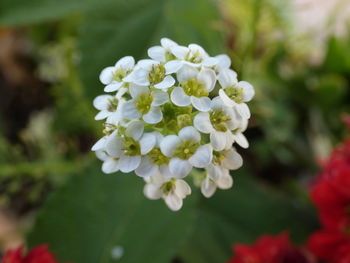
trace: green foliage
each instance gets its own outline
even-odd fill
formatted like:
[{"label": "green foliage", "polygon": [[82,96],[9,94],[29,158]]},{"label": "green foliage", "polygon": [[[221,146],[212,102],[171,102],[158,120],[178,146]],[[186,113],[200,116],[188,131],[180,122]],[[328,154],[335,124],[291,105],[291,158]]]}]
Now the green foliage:
[{"label": "green foliage", "polygon": [[230,257],[231,253],[232,245],[236,243],[250,243],[254,241],[257,236],[268,233],[277,234],[287,229],[294,241],[303,242],[310,231],[314,229],[316,225],[315,220],[308,207],[292,201],[279,193],[255,183],[249,175],[243,171],[234,172],[235,185],[231,190],[216,192],[212,198],[205,200],[201,203],[195,226],[194,234],[182,248],[180,253],[185,262],[224,262]]},{"label": "green foliage", "polygon": [[52,196],[38,217],[36,224],[29,237],[29,242],[31,246],[48,243],[50,247],[63,262],[88,263],[114,262],[111,257],[112,249],[117,246],[122,246],[124,250],[124,256],[117,262],[157,262],[161,263],[169,262],[176,252],[177,248],[188,238],[195,219],[194,200],[189,200],[180,212],[172,212],[161,202],[147,200],[141,193],[143,185],[141,180],[133,174],[102,175],[99,167],[94,167],[79,175],[72,177],[70,181]]},{"label": "green foliage", "polygon": [[[137,59],[145,56],[148,47],[152,44],[158,44],[160,37],[168,37],[181,40],[182,43],[187,44],[194,42],[202,45],[210,51],[218,53],[222,50],[222,37],[213,26],[217,17],[217,13],[210,2],[207,0],[196,0],[192,1],[180,0],[133,0],[131,1],[117,1],[108,5],[102,5],[93,12],[89,12],[81,26],[81,32],[79,39],[82,60],[80,68],[81,78],[85,86],[87,95],[91,99],[100,93],[101,85],[98,80],[98,76],[101,70],[108,65],[112,65],[120,58],[127,55],[132,55]],[[201,10],[201,12],[193,13],[193,10]]]},{"label": "green foliage", "polygon": [[186,200],[184,209],[179,212],[170,212],[162,201],[151,201],[144,198],[141,193],[143,183],[133,174],[102,175],[98,168],[91,168],[81,175],[73,177],[69,182],[52,196],[39,216],[29,238],[30,246],[47,242],[60,259],[77,263],[100,262],[112,262],[110,255],[113,247],[119,245],[124,247],[125,254],[119,262],[169,262],[176,254],[186,262],[224,262],[230,255],[231,247],[234,242],[251,242],[259,235],[265,233],[277,233],[289,229],[293,237],[298,241],[302,241],[315,225],[312,215],[303,206],[295,204],[286,197],[269,189],[264,189],[254,183],[247,173],[241,171],[235,174],[236,186],[230,190],[217,192],[213,198],[202,200],[199,206],[196,210],[194,197]]}]

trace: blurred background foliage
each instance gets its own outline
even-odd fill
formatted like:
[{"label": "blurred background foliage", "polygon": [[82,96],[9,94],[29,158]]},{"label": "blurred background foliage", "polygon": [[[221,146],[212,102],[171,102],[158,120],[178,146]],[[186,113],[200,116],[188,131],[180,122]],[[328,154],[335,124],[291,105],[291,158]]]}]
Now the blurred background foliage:
[{"label": "blurred background foliage", "polygon": [[[27,233],[29,246],[47,242],[61,260],[79,263],[114,262],[223,262],[231,255],[230,246],[235,242],[250,242],[263,233],[277,233],[288,228],[294,241],[303,242],[305,237],[316,225],[312,207],[309,203],[307,186],[318,167],[317,163],[327,157],[330,149],[347,135],[340,116],[350,112],[350,33],[349,29],[350,5],[346,0],[329,1],[303,0],[96,0],[75,1],[33,0],[1,0],[0,5],[0,199],[1,214],[0,246],[2,250],[20,243]],[[100,135],[100,124],[94,120],[93,98],[103,91],[98,79],[100,70],[125,55],[133,55],[137,60],[145,56],[148,47],[158,43],[161,37],[170,37],[180,44],[199,43],[211,54],[228,53],[239,76],[253,84],[256,90],[256,97],[251,103],[253,114],[251,126],[246,133],[251,145],[248,150],[238,149],[245,159],[244,169],[233,173],[235,185],[231,190],[218,192],[209,201],[196,194],[187,201],[182,212],[172,213],[159,201],[147,201],[142,194],[142,181],[132,175],[103,175],[89,148]],[[112,259],[111,252],[115,246],[123,246],[124,254],[121,259]]]}]

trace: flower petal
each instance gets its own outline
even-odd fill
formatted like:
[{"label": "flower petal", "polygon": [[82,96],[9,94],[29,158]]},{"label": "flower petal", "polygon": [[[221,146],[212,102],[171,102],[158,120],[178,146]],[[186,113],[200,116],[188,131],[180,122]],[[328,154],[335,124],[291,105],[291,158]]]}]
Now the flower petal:
[{"label": "flower petal", "polygon": [[141,59],[143,60],[139,60],[137,64],[138,67],[143,69],[147,71],[149,71],[153,65],[154,66],[161,64],[160,63],[160,62],[155,60],[149,59]]},{"label": "flower petal", "polygon": [[139,142],[141,149],[141,154],[144,155],[151,151],[154,147],[156,143],[156,138],[154,134],[150,133],[144,133]]},{"label": "flower petal", "polygon": [[211,180],[216,181],[218,180],[222,173],[222,171],[221,166],[210,164],[206,167],[207,176],[211,179]]},{"label": "flower petal", "polygon": [[225,106],[222,100],[219,96],[216,97],[211,100],[210,108],[213,109],[220,109],[220,110],[225,108]]},{"label": "flower petal", "polygon": [[108,67],[104,68],[101,72],[99,76],[99,80],[102,81],[100,82],[106,85],[112,82],[114,75],[114,73],[115,67]]},{"label": "flower petal", "polygon": [[163,165],[159,167],[160,172],[163,177],[168,178],[173,178],[174,176],[170,171],[169,166],[167,165]]},{"label": "flower petal", "polygon": [[200,55],[200,57],[204,58],[208,57],[208,55],[204,49],[200,45],[196,44],[190,44],[188,47],[192,53],[199,53]]},{"label": "flower petal", "polygon": [[181,141],[178,136],[174,135],[169,135],[165,137],[164,137],[160,144],[160,149],[161,151],[165,156],[170,157],[174,154],[175,149],[181,142]]},{"label": "flower petal", "polygon": [[217,66],[218,70],[223,70],[221,69],[229,68],[231,65],[231,59],[225,54],[221,54],[214,57],[218,60],[218,62]]},{"label": "flower petal", "polygon": [[196,152],[190,157],[188,161],[195,167],[199,168],[203,168],[210,164],[212,160],[213,156],[212,148],[210,145],[206,144],[199,147],[198,148]]},{"label": "flower petal", "polygon": [[182,128],[179,132],[179,138],[184,141],[187,140],[195,142],[200,142],[201,138],[200,134],[195,128],[191,126],[189,126]]},{"label": "flower petal", "polygon": [[142,121],[135,120],[130,122],[129,123],[125,131],[125,135],[129,137],[131,137],[135,140],[139,140],[141,137],[143,133],[144,129],[144,125]]},{"label": "flower petal", "polygon": [[212,146],[214,150],[218,151],[222,151],[225,148],[226,144],[226,137],[225,132],[216,131],[216,130],[210,133],[210,141]]},{"label": "flower petal", "polygon": [[232,107],[236,105],[236,103],[230,99],[223,89],[220,89],[219,91],[219,95],[225,105],[229,107]]},{"label": "flower petal", "polygon": [[201,132],[207,134],[213,131],[214,129],[212,125],[210,120],[210,116],[208,112],[199,112],[195,117],[193,123],[194,123],[194,127]]},{"label": "flower petal", "polygon": [[148,86],[149,84],[148,73],[149,73],[148,71],[144,69],[139,67],[135,67],[134,71],[133,71],[122,80],[126,82],[131,82],[141,86]]},{"label": "flower petal", "polygon": [[119,161],[120,169],[123,173],[128,173],[136,169],[137,169],[141,162],[141,156],[130,156],[122,155],[120,158],[120,163]]},{"label": "flower petal", "polygon": [[164,49],[169,49],[174,46],[178,46],[178,44],[172,40],[168,38],[161,38],[160,42],[161,42],[162,47],[166,48]]},{"label": "flower petal", "polygon": [[243,89],[243,98],[245,102],[247,102],[251,100],[254,97],[255,93],[253,86],[248,82],[244,81],[240,81],[238,84],[238,88]]},{"label": "flower petal", "polygon": [[107,85],[106,87],[105,85],[104,91],[107,92],[112,92],[118,90],[123,84],[123,82],[112,82],[112,83]]},{"label": "flower petal", "polygon": [[226,140],[226,144],[224,148],[224,149],[228,149],[232,148],[232,144],[234,143],[234,137],[231,131],[229,130],[228,129],[225,133]]},{"label": "flower petal", "polygon": [[103,161],[107,160],[107,158],[110,158],[107,153],[103,150],[99,150],[95,152],[96,157],[100,160]]},{"label": "flower petal", "polygon": [[122,117],[130,120],[137,119],[141,117],[141,114],[137,109],[133,101],[128,101],[122,104],[121,111]]},{"label": "flower petal", "polygon": [[159,171],[158,166],[150,162],[150,157],[146,156],[147,157],[143,157],[139,166],[135,171],[136,175],[140,176],[141,177],[148,177],[156,175]]},{"label": "flower petal", "polygon": [[162,120],[163,116],[161,109],[158,107],[151,107],[150,111],[147,114],[143,115],[143,119],[146,123],[150,124],[154,124],[158,123]]},{"label": "flower petal", "polygon": [[207,198],[210,198],[215,193],[217,186],[213,181],[208,178],[207,178],[202,182],[201,186],[201,190],[202,194]]},{"label": "flower petal", "polygon": [[218,187],[221,189],[228,189],[232,187],[233,183],[233,179],[230,175],[227,169],[226,172],[224,172],[217,182]]},{"label": "flower petal", "polygon": [[172,90],[171,95],[171,101],[176,105],[181,107],[190,105],[191,103],[191,97],[186,94],[185,93],[181,87],[176,87]]},{"label": "flower petal", "polygon": [[223,167],[230,170],[235,170],[239,168],[243,165],[243,160],[240,154],[236,151],[232,149],[224,153],[225,158],[222,163]]},{"label": "flower petal", "polygon": [[171,87],[175,84],[175,79],[171,76],[166,76],[161,82],[153,86],[156,87],[154,88],[165,90]]},{"label": "flower petal", "polygon": [[215,72],[211,69],[207,68],[202,68],[198,75],[198,80],[203,83],[204,83],[205,89],[210,92],[211,91],[214,89],[216,81],[216,76]]},{"label": "flower petal", "polygon": [[213,57],[209,57],[205,58],[202,62],[202,65],[208,67],[212,67],[218,64],[218,62],[219,62],[217,58]]},{"label": "flower petal", "polygon": [[104,110],[108,108],[109,102],[109,100],[113,99],[113,96],[109,95],[98,95],[93,101],[93,105],[96,109],[100,110]]},{"label": "flower petal", "polygon": [[169,97],[168,93],[160,90],[156,90],[152,92],[153,101],[152,102],[152,106],[159,106],[164,104],[169,101]]},{"label": "flower petal", "polygon": [[112,157],[119,157],[121,156],[123,152],[122,148],[124,144],[124,140],[120,137],[113,134],[109,136],[106,142],[106,152]]},{"label": "flower petal", "polygon": [[189,174],[192,169],[192,165],[187,160],[183,160],[178,158],[172,158],[169,163],[169,168],[170,172],[174,175],[175,178],[180,178],[180,179],[185,177]]},{"label": "flower petal", "polygon": [[102,171],[107,174],[113,173],[118,171],[119,169],[119,160],[112,158],[107,158],[104,162],[102,166]]},{"label": "flower petal", "polygon": [[154,46],[150,48],[149,48],[147,52],[149,57],[153,59],[154,60],[161,62],[165,62],[165,52],[166,52],[164,48],[160,46]]},{"label": "flower petal", "polygon": [[170,209],[173,211],[176,211],[180,210],[183,204],[183,200],[177,196],[173,194],[169,194],[164,198],[165,202],[169,208]]},{"label": "flower petal", "polygon": [[190,186],[186,183],[186,181],[179,179],[180,180],[176,180],[175,185],[175,189],[174,191],[176,195],[183,199],[183,198],[187,197],[186,196],[191,194],[191,190]]},{"label": "flower petal", "polygon": [[164,66],[166,70],[166,74],[168,74],[166,75],[175,73],[184,65],[183,61],[179,60],[172,60],[168,62],[164,65]]},{"label": "flower petal", "polygon": [[100,120],[104,119],[108,117],[113,113],[106,110],[103,110],[101,111],[95,116],[95,120]]},{"label": "flower petal", "polygon": [[241,133],[236,133],[238,134],[233,134],[235,142],[243,148],[248,148],[249,146],[249,144],[245,136]]},{"label": "flower petal", "polygon": [[140,94],[145,94],[149,93],[149,88],[144,86],[140,86],[133,84],[131,84],[129,88],[129,91],[132,98],[136,98],[139,97]]},{"label": "flower petal", "polygon": [[209,97],[200,97],[200,98],[193,96],[191,96],[191,102],[194,107],[198,110],[204,112],[206,112],[210,110],[210,107],[211,101]]},{"label": "flower petal", "polygon": [[150,184],[146,184],[144,187],[143,191],[145,196],[149,199],[154,200],[160,199],[162,196],[162,191],[158,185]]},{"label": "flower petal", "polygon": [[251,115],[249,108],[246,103],[240,103],[235,105],[237,111],[242,117],[243,118],[248,119],[252,116]]},{"label": "flower petal", "polygon": [[237,85],[238,82],[237,77],[237,73],[230,69],[225,69],[219,72],[218,77],[217,77],[219,82],[223,89],[228,87]]},{"label": "flower petal", "polygon": [[170,47],[171,53],[175,55],[178,58],[183,60],[185,57],[190,51],[190,49],[186,47],[177,45],[175,46]]},{"label": "flower petal", "polygon": [[118,69],[122,69],[126,70],[131,69],[134,67],[135,63],[135,61],[133,57],[131,56],[126,56],[122,58],[115,64],[115,67]]},{"label": "flower petal", "polygon": [[101,138],[92,146],[91,150],[93,151],[104,150],[106,143],[108,137],[106,136],[105,136]]},{"label": "flower petal", "polygon": [[177,81],[178,79],[179,83],[182,83],[188,80],[192,79],[197,78],[198,73],[199,73],[196,67],[190,66],[186,64],[184,64],[179,70],[177,73]]}]

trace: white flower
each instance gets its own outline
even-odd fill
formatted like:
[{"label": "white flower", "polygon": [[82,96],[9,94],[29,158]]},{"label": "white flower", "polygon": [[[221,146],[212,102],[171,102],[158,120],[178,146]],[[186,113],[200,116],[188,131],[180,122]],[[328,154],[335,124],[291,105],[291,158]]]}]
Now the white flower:
[{"label": "white flower", "polygon": [[104,151],[99,150],[99,151],[94,152],[99,160],[103,161],[102,167],[102,171],[107,174],[110,174],[119,171],[119,158],[115,158],[110,156]]},{"label": "white flower", "polygon": [[212,147],[208,144],[202,145],[200,143],[201,138],[200,134],[196,129],[191,126],[188,126],[183,128],[179,131],[178,135],[168,135],[161,141],[160,146],[161,152],[166,156],[170,158],[169,165],[169,170],[175,177],[180,178],[187,176],[192,169],[192,167],[203,168],[207,166],[211,162],[213,155],[212,151]]},{"label": "white flower", "polygon": [[160,42],[161,42],[161,46],[154,46],[148,49],[148,56],[152,59],[163,63],[173,59],[176,57],[172,54],[171,49],[173,47],[178,46],[178,44],[171,40],[167,38],[162,38]]},{"label": "white flower", "polygon": [[101,71],[99,78],[100,80],[103,84],[107,85],[104,89],[105,92],[112,92],[117,90],[121,87],[122,87],[125,82],[124,79],[133,69],[135,64],[135,62],[134,58],[130,56],[127,56],[122,58],[113,66],[107,67]]},{"label": "white flower", "polygon": [[231,59],[225,54],[221,54],[213,57],[209,57],[205,58],[201,64],[203,66],[211,68],[215,70],[215,72],[219,74],[222,70],[229,69],[229,68],[231,64]]},{"label": "white flower", "polygon": [[156,139],[154,135],[150,133],[143,133],[144,128],[142,122],[136,121],[131,121],[128,125],[125,131],[125,135],[123,137],[119,136],[117,130],[112,133],[107,139],[105,143],[106,151],[108,155],[114,158],[119,160],[119,168],[123,173],[128,173],[138,168],[141,162],[141,156],[146,154],[152,150],[156,143]]},{"label": "white flower", "polygon": [[135,85],[131,84],[129,90],[132,99],[123,103],[121,110],[122,117],[131,120],[138,119],[142,117],[145,122],[150,124],[154,124],[158,123],[162,120],[163,116],[162,112],[159,106],[163,105],[169,100],[168,95],[165,91],[157,90],[151,91],[148,87],[140,86]]},{"label": "white flower", "polygon": [[187,106],[191,104],[199,111],[208,111],[210,108],[210,99],[208,96],[209,92],[213,90],[215,85],[216,79],[215,72],[211,69],[203,68],[199,71],[194,67],[186,65],[179,70],[177,74],[177,78],[180,84],[180,87],[175,87],[171,93],[171,100],[175,105],[180,106]]},{"label": "white flower", "polygon": [[115,96],[109,95],[101,95],[96,97],[93,102],[94,107],[100,111],[95,117],[96,120],[101,120],[107,118],[107,123],[112,123],[116,125],[120,119],[120,113],[121,105],[123,104],[124,100],[122,97],[125,93],[128,90],[125,88],[120,88]]},{"label": "white flower", "polygon": [[228,106],[235,107],[240,115],[245,118],[250,119],[250,111],[246,103],[243,103],[249,101],[254,97],[255,93],[253,86],[249,83],[245,81],[238,82],[237,78],[237,74],[233,70],[227,69],[223,69],[225,70],[221,70],[218,76],[218,81],[222,87],[219,91],[219,95],[224,103]]},{"label": "white flower", "polygon": [[141,162],[139,166],[135,171],[136,174],[141,177],[147,177],[154,176],[160,174],[164,177],[168,178],[175,177],[170,171],[169,168],[169,164],[170,158],[166,156],[161,152],[160,147],[161,141],[162,141],[164,137],[161,133],[157,132],[153,132],[156,138],[156,143],[153,149],[144,156],[142,158]]},{"label": "white flower", "polygon": [[191,194],[191,188],[184,180],[172,178],[164,178],[159,174],[154,176],[146,178],[145,179],[147,183],[144,188],[144,193],[146,197],[152,200],[156,200],[162,198],[170,209],[174,211],[180,210],[183,204],[183,200],[186,196]]},{"label": "white flower", "polygon": [[158,61],[150,59],[143,59],[138,62],[133,72],[126,77],[125,81],[131,82],[137,85],[144,86],[151,86],[158,89],[165,90],[171,87],[175,84],[175,79],[171,76],[166,74],[165,67]]},{"label": "white flower", "polygon": [[237,80],[237,74],[230,69],[231,59],[225,54],[211,56],[200,46],[196,44],[182,46],[167,38],[162,38],[159,45],[149,48],[147,53],[150,59],[142,59],[136,63],[131,56],[121,58],[113,67],[106,67],[100,74],[100,81],[106,85],[105,92],[117,91],[116,94],[106,94],[96,97],[93,104],[99,111],[94,119],[103,121],[103,136],[91,148],[102,162],[102,170],[105,174],[120,171],[126,173],[133,172],[147,182],[144,188],[145,195],[151,199],[163,198],[170,209],[176,211],[182,207],[184,198],[191,193],[190,187],[183,179],[194,170],[191,177],[206,197],[212,196],[217,188],[226,189],[231,188],[233,181],[229,172],[240,167],[243,160],[233,147],[234,142],[246,149],[249,145],[243,133],[247,128],[250,111],[246,103],[254,97],[254,88],[247,82]]},{"label": "white flower", "polygon": [[248,123],[248,119],[243,118],[238,114],[236,112],[236,121],[237,125],[235,129],[235,130],[232,131],[234,142],[235,142],[243,148],[247,148],[249,147],[249,143],[245,136],[244,137],[243,132],[247,129]]},{"label": "white flower", "polygon": [[190,65],[188,66],[198,67],[202,65],[202,64],[208,66],[213,66],[218,63],[218,60],[211,58],[204,49],[200,46],[196,44],[191,44],[187,47],[178,45],[174,45],[170,47],[170,52],[174,55],[176,59],[171,60],[165,64],[166,74],[170,74],[178,72],[184,65]]},{"label": "white flower", "polygon": [[226,149],[232,146],[234,139],[234,137],[231,131],[237,128],[237,124],[235,122],[235,115],[233,109],[224,105],[219,97],[215,97],[211,102],[209,112],[199,112],[195,117],[193,122],[195,128],[201,132],[206,134],[210,134],[210,141],[212,146],[214,150],[219,151]]},{"label": "white flower", "polygon": [[243,163],[243,159],[236,151],[232,149],[222,152],[214,152],[213,163],[206,167],[206,174],[204,179],[201,183],[201,190],[202,194],[206,197],[211,197],[215,192],[217,187],[221,189],[228,189],[232,187],[233,182],[232,178],[229,173],[229,170],[235,170],[241,167]]}]

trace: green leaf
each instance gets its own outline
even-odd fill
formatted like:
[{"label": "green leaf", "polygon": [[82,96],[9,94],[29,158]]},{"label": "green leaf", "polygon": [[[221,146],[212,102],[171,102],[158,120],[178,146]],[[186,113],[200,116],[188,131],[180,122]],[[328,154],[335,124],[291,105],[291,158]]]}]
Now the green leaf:
[{"label": "green leaf", "polygon": [[178,212],[171,212],[162,201],[151,201],[145,198],[142,193],[143,183],[141,179],[132,174],[126,174],[104,175],[99,172],[100,167],[89,171],[85,174],[72,177],[70,182],[56,192],[48,202],[39,216],[29,238],[30,247],[46,242],[62,262],[87,263],[97,263],[114,262],[111,257],[111,250],[117,246],[123,246],[124,254],[118,262],[125,263],[138,262],[146,262],[159,263],[170,262],[177,249],[188,237],[194,221],[193,199],[186,200],[184,208]]},{"label": "green leaf", "polygon": [[234,177],[235,181],[235,185],[232,189],[224,191],[217,191],[215,195],[202,203],[195,230],[192,236],[183,247],[180,253],[185,262],[225,262],[232,254],[232,247],[236,242],[249,244],[262,234],[277,234],[283,231],[287,230],[294,241],[302,241],[316,226],[315,220],[308,208],[297,205],[292,202],[287,198],[271,190],[264,189],[260,186],[253,182],[251,178],[245,173],[239,172]]},{"label": "green leaf", "polygon": [[[103,85],[99,82],[98,78],[99,74],[103,68],[112,65],[119,59],[124,56],[131,55],[137,59],[146,58],[147,49],[152,45],[159,44],[160,37],[169,37],[181,44],[186,45],[192,42],[202,45],[210,51],[213,55],[222,52],[222,45],[223,43],[221,35],[214,29],[213,25],[217,17],[217,13],[209,0],[131,0],[129,1],[119,1],[110,5],[102,6],[87,14],[85,22],[81,26],[80,44],[82,61],[80,70],[82,81],[86,88],[87,95],[91,99],[102,92]],[[192,10],[201,10],[199,13]]]},{"label": "green leaf", "polygon": [[36,23],[48,20],[58,19],[71,13],[80,11],[89,5],[93,0],[80,1],[70,0],[63,0],[59,1],[53,0],[33,0],[29,1],[19,0],[2,0],[0,3],[0,25],[11,26],[16,26],[27,25],[31,23]]}]

